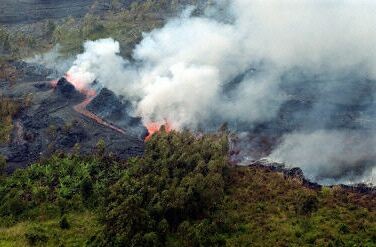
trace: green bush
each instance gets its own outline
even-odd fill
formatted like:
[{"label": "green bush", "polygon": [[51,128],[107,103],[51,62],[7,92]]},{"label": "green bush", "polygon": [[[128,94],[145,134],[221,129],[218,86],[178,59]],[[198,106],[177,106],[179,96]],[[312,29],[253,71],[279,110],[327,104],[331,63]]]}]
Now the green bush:
[{"label": "green bush", "polygon": [[[106,199],[103,213],[103,220],[105,224],[104,233],[108,245],[134,243],[137,247],[140,240],[155,244],[160,243],[164,245],[169,233],[174,233],[182,222],[195,220],[206,219],[209,223],[195,225],[199,229],[197,234],[206,238],[204,229],[211,226],[209,214],[219,208],[224,197],[224,170],[226,166],[226,154],[222,151],[228,149],[221,146],[221,143],[226,146],[228,142],[222,142],[225,136],[206,136],[197,139],[193,134],[187,133],[179,134],[175,132],[166,133],[162,127],[160,132],[152,136],[147,145],[144,157],[128,160],[129,167],[120,180],[109,189],[110,194]],[[199,238],[198,242],[207,242]]]},{"label": "green bush", "polygon": [[306,215],[310,214],[316,211],[317,211],[319,202],[317,196],[313,195],[309,195],[303,194],[298,200],[297,211],[299,214]]},{"label": "green bush", "polygon": [[346,224],[342,223],[339,225],[339,232],[343,234],[346,234],[350,232],[350,230],[348,226]]},{"label": "green bush", "polygon": [[80,190],[81,190],[81,195],[84,201],[87,202],[92,195],[93,193],[93,186],[92,182],[90,178],[87,177],[83,179]]},{"label": "green bush", "polygon": [[11,216],[18,220],[25,218],[35,218],[39,216],[46,216],[39,209],[44,207],[55,208],[49,212],[59,212],[57,209],[63,214],[71,210],[81,210],[85,208],[91,208],[100,201],[109,185],[116,182],[119,178],[124,168],[122,164],[115,163],[110,159],[99,159],[96,157],[87,157],[67,156],[61,155],[52,157],[39,164],[34,164],[23,170],[18,170],[10,176],[5,178],[0,184],[0,216],[6,217]]},{"label": "green bush", "polygon": [[33,226],[29,228],[25,234],[25,238],[26,238],[29,245],[34,246],[34,245],[46,243],[48,240],[48,235],[45,229],[39,226]]},{"label": "green bush", "polygon": [[60,220],[59,223],[60,228],[63,229],[69,229],[70,227],[70,225],[67,219],[67,216],[65,215],[63,215]]}]

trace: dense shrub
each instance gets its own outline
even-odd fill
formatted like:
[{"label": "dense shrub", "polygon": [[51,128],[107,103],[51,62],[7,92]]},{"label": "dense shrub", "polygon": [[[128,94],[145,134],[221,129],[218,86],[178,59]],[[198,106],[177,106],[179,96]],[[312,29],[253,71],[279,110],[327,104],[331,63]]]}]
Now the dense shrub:
[{"label": "dense shrub", "polygon": [[60,228],[63,229],[68,229],[70,228],[70,224],[69,223],[66,215],[63,215],[60,220],[59,223]]},{"label": "dense shrub", "polygon": [[46,231],[46,230],[41,227],[37,226],[33,226],[29,228],[25,234],[25,236],[29,244],[29,245],[34,246],[34,245],[46,243],[48,240],[48,235]]},{"label": "dense shrub", "polygon": [[317,196],[309,194],[303,194],[298,197],[298,200],[296,208],[296,209],[299,214],[306,215],[310,214],[316,211],[317,211],[319,202]]},{"label": "dense shrub", "polygon": [[103,214],[103,221],[105,225],[104,233],[106,245],[123,246],[130,243],[131,246],[141,246],[145,244],[152,246],[164,246],[169,234],[177,232],[183,222],[196,222],[190,231],[193,231],[198,243],[207,243],[199,237],[206,238],[211,225],[210,214],[216,210],[221,205],[224,195],[224,171],[226,164],[227,136],[205,136],[199,138],[188,132],[180,134],[174,132],[168,133],[163,130],[159,133],[153,136],[147,143],[146,151],[143,157],[129,160],[128,168],[119,181],[110,188],[110,195],[106,198]]},{"label": "dense shrub", "polygon": [[[124,166],[116,161],[96,156],[88,157],[83,157],[59,155],[55,155],[49,159],[37,164],[32,165],[26,169],[22,170],[18,170],[11,176],[0,183],[0,217],[4,217],[11,216],[17,220],[21,220],[25,218],[45,217],[49,216],[54,217],[58,214],[73,210],[92,208],[99,204],[110,183],[116,182],[119,178]],[[48,206],[50,215],[45,215],[45,210],[39,210]]]}]

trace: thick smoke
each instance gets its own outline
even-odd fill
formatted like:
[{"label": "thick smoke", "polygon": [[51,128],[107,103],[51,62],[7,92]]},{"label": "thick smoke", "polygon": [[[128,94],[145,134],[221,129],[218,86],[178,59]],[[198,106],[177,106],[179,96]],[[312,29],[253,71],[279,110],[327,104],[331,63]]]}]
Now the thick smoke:
[{"label": "thick smoke", "polygon": [[119,56],[119,43],[111,39],[85,42],[85,52],[78,56],[68,74],[87,84],[95,79],[103,85],[124,96],[134,104],[134,114],[141,116],[144,122],[171,123],[174,128],[210,128],[226,121],[233,128],[254,132],[265,125],[271,135],[281,137],[280,144],[271,154],[272,158],[301,166],[309,177],[319,181],[330,180],[359,182],[364,180],[364,174],[371,174],[367,181],[375,182],[375,104],[376,30],[375,4],[370,1],[331,1],[317,0],[297,1],[217,0],[200,16],[192,16],[192,8],[188,8],[182,15],[168,22],[164,27],[144,34],[143,39],[135,48],[131,62]]},{"label": "thick smoke", "polygon": [[272,159],[281,160],[290,164],[299,165],[311,179],[317,180],[326,183],[331,183],[340,181],[344,183],[351,183],[359,180],[366,183],[374,182],[374,177],[376,172],[376,168],[374,163],[376,159],[375,146],[376,148],[376,136],[371,133],[361,133],[357,131],[334,131],[320,130],[312,133],[295,133],[286,135],[282,143],[270,156]]}]

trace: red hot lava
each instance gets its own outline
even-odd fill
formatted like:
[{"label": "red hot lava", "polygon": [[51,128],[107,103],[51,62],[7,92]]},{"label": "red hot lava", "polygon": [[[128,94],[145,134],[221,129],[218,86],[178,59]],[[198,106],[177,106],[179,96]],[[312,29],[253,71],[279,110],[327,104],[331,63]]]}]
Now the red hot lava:
[{"label": "red hot lava", "polygon": [[86,107],[92,100],[95,97],[93,96],[94,97],[89,97],[87,98],[81,103],[75,106],[74,105],[74,110],[83,115],[93,120],[99,124],[106,127],[110,128],[122,134],[126,134],[124,130],[117,127],[110,123],[106,122],[106,121],[95,114],[87,110]]},{"label": "red hot lava", "polygon": [[[74,110],[83,115],[106,127],[110,128],[120,133],[125,134],[125,131],[117,127],[112,124],[107,122],[103,119],[91,112],[86,109],[87,105],[94,99],[96,95],[96,91],[90,88],[87,83],[84,82],[75,76],[70,75],[68,72],[65,76],[66,80],[72,84],[77,90],[86,96],[86,99],[78,105],[74,106]],[[170,132],[173,128],[171,122],[166,120],[164,123],[156,122],[152,122],[145,124],[149,134],[145,137],[145,141],[148,141],[154,133],[160,131],[161,127],[164,126],[166,132]],[[57,84],[57,79],[50,82],[55,88]]]},{"label": "red hot lava", "polygon": [[[96,91],[95,90],[90,88],[87,83],[86,83],[75,76],[73,76],[69,73],[66,73],[65,77],[67,81],[71,83],[76,89],[77,90],[83,94],[88,98],[89,98],[93,99],[96,95]],[[90,103],[91,99],[89,102]]]},{"label": "red hot lava", "polygon": [[[101,125],[114,130],[122,134],[126,134],[124,130],[113,125],[113,124],[109,123],[95,114],[91,112],[86,109],[87,105],[94,99],[96,95],[96,91],[93,89],[88,87],[88,85],[67,73],[65,77],[67,81],[73,85],[76,89],[84,95],[86,96],[85,100],[79,104],[74,106],[74,110],[86,117],[91,119]],[[53,87],[56,87],[58,80],[52,80],[51,83]]]},{"label": "red hot lava", "polygon": [[51,80],[50,83],[54,89],[55,88],[56,88],[58,82],[57,78],[56,80]]},{"label": "red hot lava", "polygon": [[162,126],[162,124],[165,128],[165,131],[168,132],[172,131],[172,124],[168,121],[166,119],[165,123],[151,122],[146,124],[146,127],[148,131],[148,135],[145,137],[145,141],[148,141],[154,133],[158,132]]}]

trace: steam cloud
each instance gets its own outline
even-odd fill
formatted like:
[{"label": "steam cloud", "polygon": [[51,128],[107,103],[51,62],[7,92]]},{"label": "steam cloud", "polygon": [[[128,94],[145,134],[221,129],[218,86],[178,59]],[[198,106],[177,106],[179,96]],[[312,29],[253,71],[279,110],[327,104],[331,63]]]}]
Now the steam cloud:
[{"label": "steam cloud", "polygon": [[[306,175],[318,181],[330,180],[360,182],[366,180],[375,184],[375,114],[376,48],[376,25],[375,4],[370,1],[333,1],[315,0],[299,1],[217,0],[200,16],[193,16],[191,7],[161,28],[144,34],[143,39],[134,49],[132,62],[120,57],[119,43],[110,38],[84,43],[85,52],[77,57],[68,74],[86,85],[96,79],[104,86],[124,96],[133,103],[136,115],[142,116],[144,123],[153,122],[163,123],[167,120],[176,128],[209,128],[227,121],[232,128],[252,131],[258,125],[275,121],[281,124],[275,131],[283,135],[280,145],[271,153],[270,158],[301,166]],[[295,103],[301,106],[281,114],[285,106]]]}]

